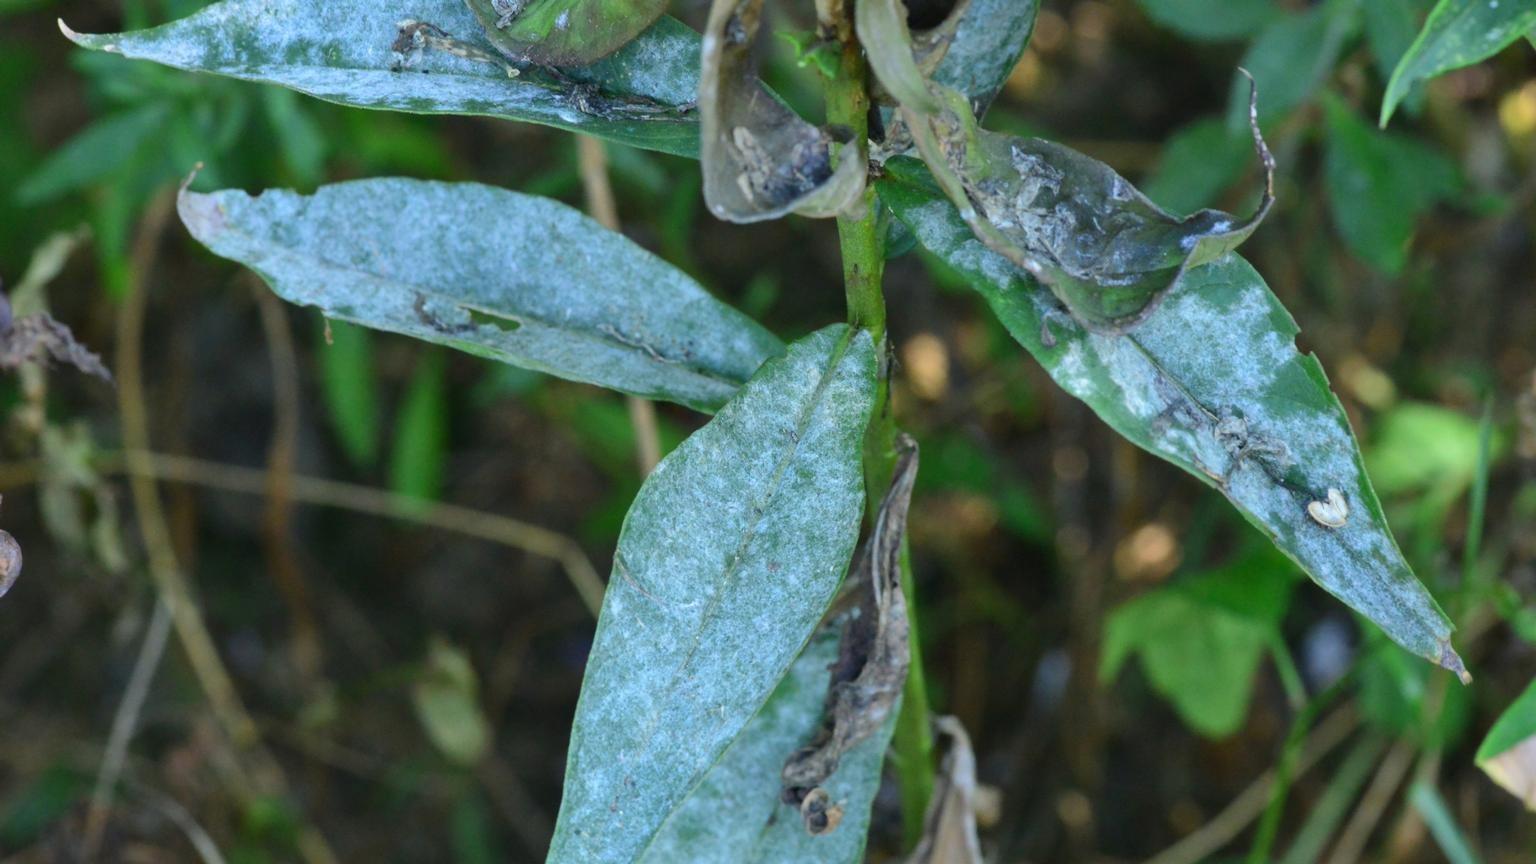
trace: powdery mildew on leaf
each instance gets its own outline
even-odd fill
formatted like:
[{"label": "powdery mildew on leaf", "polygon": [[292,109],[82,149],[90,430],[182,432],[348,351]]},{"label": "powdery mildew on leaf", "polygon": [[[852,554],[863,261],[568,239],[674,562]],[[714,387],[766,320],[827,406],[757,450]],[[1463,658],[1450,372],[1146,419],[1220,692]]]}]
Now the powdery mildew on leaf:
[{"label": "powdery mildew on leaf", "polygon": [[1380,125],[1385,127],[1395,109],[1416,82],[1487,59],[1525,34],[1536,35],[1536,5],[1529,0],[1440,0],[1430,14],[1421,32],[1400,60],[1391,77],[1381,108]]},{"label": "powdery mildew on leaf", "polygon": [[[1465,676],[1449,641],[1452,626],[1405,562],[1386,524],[1345,416],[1316,358],[1294,348],[1295,323],[1250,265],[1232,253],[1185,274],[1170,290],[1162,305],[1135,329],[1120,335],[1088,332],[1050,294],[976,239],[950,204],[924,188],[909,169],[910,183],[884,182],[880,193],[923,244],[967,275],[1013,334],[1046,368],[1061,387],[1088,404],[1121,435],[1212,484],[1318,584],[1373,621],[1406,648]],[[1329,499],[1328,489],[1340,490],[1350,517],[1338,528],[1320,524],[1308,515],[1308,505]]]},{"label": "powdery mildew on leaf", "polygon": [[427,52],[409,68],[399,69],[402,59],[392,51],[401,21],[425,21],[457,39],[489,49],[479,23],[462,0],[223,0],[179,21],[142,31],[103,35],[77,34],[61,23],[66,35],[80,45],[179,68],[280,85],[329,101],[360,107],[412,112],[482,115],[555,126],[638,146],[691,156],[697,152],[698,124],[690,112],[698,84],[699,39],[696,33],[673,19],[662,19],[616,53],[588,67],[564,71],[583,88],[530,71],[511,79],[502,67],[436,51]]},{"label": "powdery mildew on leaf", "polygon": [[625,520],[577,711],[566,769],[566,785],[550,861],[633,861],[770,696],[828,607],[850,561],[862,512],[861,446],[875,392],[875,354],[869,334],[837,324],[794,343],[784,357],[770,361],[713,420],[666,458],[648,478]]},{"label": "powdery mildew on leaf", "polygon": [[610,54],[634,38],[665,11],[668,0],[467,0],[467,4],[486,27],[488,39],[522,59],[555,66],[585,65]]},{"label": "powdery mildew on leaf", "polygon": [[689,277],[627,240],[560,202],[469,183],[458,184],[390,178],[326,185],[310,196],[274,189],[253,198],[235,189],[203,195],[184,191],[177,206],[190,231],[214,252],[252,267],[288,302],[318,307],[329,317],[405,334],[562,377],[710,411],[727,401],[767,358],[783,352],[782,342],[747,317],[716,300]]},{"label": "powdery mildew on leaf", "polygon": [[1033,29],[1039,0],[972,0],[960,21],[955,35],[933,75],[933,81],[964,93],[976,109],[978,116],[984,113],[1023,54]]},{"label": "powdery mildew on leaf", "polygon": [[880,784],[883,755],[894,727],[891,721],[848,753],[838,771],[825,781],[830,795],[843,809],[843,820],[836,830],[813,838],[805,833],[798,811],[781,801],[779,772],[785,758],[811,738],[821,721],[830,667],[837,657],[840,627],[832,626],[818,632],[770,698],[685,801],[666,822],[640,860],[645,864],[764,862],[770,864],[786,860],[780,840],[810,853],[799,860],[826,862],[857,862],[862,856],[873,800]]}]

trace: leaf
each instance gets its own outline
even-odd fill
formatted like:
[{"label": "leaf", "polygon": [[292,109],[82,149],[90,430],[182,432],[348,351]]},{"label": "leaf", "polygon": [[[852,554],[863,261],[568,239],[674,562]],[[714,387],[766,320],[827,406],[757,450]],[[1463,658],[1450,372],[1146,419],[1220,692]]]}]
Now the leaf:
[{"label": "leaf", "polygon": [[1408,795],[1409,800],[1422,818],[1448,861],[1452,864],[1480,864],[1480,859],[1473,851],[1460,827],[1436,787],[1426,780],[1413,782]]},{"label": "leaf", "polygon": [[969,0],[960,0],[938,25],[914,35],[908,27],[908,10],[903,0],[858,0],[855,13],[855,24],[860,45],[864,48],[871,68],[879,82],[898,104],[907,104],[927,114],[939,110],[939,104],[928,91],[927,78],[946,54],[959,22],[966,11]]},{"label": "leaf", "polygon": [[1254,145],[1268,172],[1265,194],[1253,216],[1243,221],[1221,211],[1203,210],[1181,220],[1162,210],[1108,166],[1053,142],[1015,137],[981,130],[962,94],[936,86],[943,110],[925,117],[910,105],[901,109],[920,152],[941,186],[983,243],[1035,277],[1069,308],[1075,319],[1096,332],[1130,328],[1150,313],[1181,276],[1238,246],[1261,222],[1273,201],[1273,160],[1253,124]]},{"label": "leaf", "polygon": [[[1480,423],[1452,409],[1426,403],[1403,403],[1384,413],[1376,425],[1372,446],[1366,451],[1366,464],[1378,490],[1384,495],[1429,493],[1437,497],[1455,498],[1472,486],[1480,458]],[[1496,455],[1502,448],[1502,442],[1494,442],[1493,451]]]},{"label": "leaf", "polygon": [[437,500],[441,490],[443,467],[447,445],[447,405],[445,375],[446,367],[444,355],[438,350],[428,350],[419,362],[396,418],[394,444],[390,462],[390,487],[398,494],[423,501]]},{"label": "leaf", "polygon": [[880,784],[880,769],[894,724],[894,712],[879,732],[855,747],[825,784],[844,812],[839,829],[819,836],[808,835],[801,826],[800,814],[780,800],[780,771],[786,757],[811,738],[821,723],[825,696],[830,680],[829,668],[838,656],[840,627],[826,627],[816,634],[759,712],[749,722],[684,803],[673,812],[639,860],[644,864],[761,862],[767,864],[788,860],[787,843],[808,850],[800,860],[852,864],[862,859],[873,799]]},{"label": "leaf", "polygon": [[1186,577],[1127,602],[1112,612],[1107,622],[1100,680],[1112,681],[1127,658],[1137,654],[1154,689],[1171,702],[1187,725],[1204,735],[1222,738],[1240,729],[1252,694],[1255,675],[1271,642],[1279,636],[1278,626],[1289,603],[1293,570],[1285,558],[1272,554],[1251,555],[1228,567]]},{"label": "leaf", "polygon": [[320,379],[329,418],[347,456],[357,467],[370,467],[377,461],[379,446],[379,397],[373,359],[373,336],[367,329],[340,322],[327,322],[328,343],[319,347]]},{"label": "leaf", "polygon": [[412,688],[411,695],[418,719],[433,743],[451,761],[462,766],[473,766],[484,757],[491,744],[491,729],[479,705],[478,682],[469,658],[462,650],[435,636],[430,645],[426,662]]},{"label": "leaf", "polygon": [[331,102],[358,107],[430,114],[470,114],[548,125],[688,157],[697,154],[699,125],[689,112],[697,93],[699,48],[698,35],[676,20],[665,17],[610,57],[584,68],[564,70],[560,77],[532,69],[511,79],[503,67],[434,51],[408,70],[400,68],[411,58],[394,54],[401,21],[422,21],[461,41],[481,38],[482,27],[462,0],[223,0],[177,22],[130,33],[94,35],[76,33],[60,22],[65,35],[84,47],[179,68],[284,86]]},{"label": "leaf", "polygon": [[784,357],[769,361],[714,419],[664,459],[648,478],[625,519],[575,718],[566,771],[566,786],[549,860],[554,862],[635,860],[766,701],[829,607],[853,551],[863,506],[860,453],[875,391],[875,353],[869,334],[836,324],[795,342]]},{"label": "leaf", "polygon": [[635,38],[665,12],[668,0],[467,0],[467,4],[484,27],[491,44],[519,59],[557,67],[586,65],[612,53]]},{"label": "leaf", "polygon": [[1251,87],[1264,94],[1259,109],[1260,123],[1266,125],[1307,102],[1333,69],[1344,46],[1359,26],[1358,0],[1329,0],[1303,13],[1286,15],[1277,19],[1264,29],[1245,52],[1239,66],[1253,76],[1250,81],[1235,75],[1230,88],[1227,120],[1230,132],[1237,134],[1249,120]]},{"label": "leaf", "polygon": [[147,144],[163,132],[170,110],[166,103],[154,102],[143,106],[124,110],[97,121],[56,149],[49,157],[21,182],[15,193],[17,203],[30,206],[48,202],[107,178],[134,159]]},{"label": "leaf", "polygon": [[1355,256],[1388,275],[1399,273],[1408,261],[1408,248],[1419,217],[1438,201],[1452,196],[1461,187],[1457,167],[1448,157],[1419,140],[1377,130],[1361,120],[1335,97],[1325,100],[1328,133],[1325,168],[1330,210],[1341,236]]},{"label": "leaf", "polygon": [[977,767],[969,736],[958,719],[950,715],[935,719],[936,731],[951,739],[950,749],[945,757],[925,819],[923,836],[917,847],[907,859],[907,864],[983,864],[977,830],[976,807]]},{"label": "leaf", "polygon": [[1151,175],[1141,184],[1142,191],[1147,197],[1173,214],[1187,214],[1211,205],[1221,193],[1241,176],[1252,156],[1251,142],[1244,135],[1233,135],[1222,120],[1213,117],[1197,121],[1175,132],[1168,140]]},{"label": "leaf", "polygon": [[456,184],[397,179],[375,179],[323,186],[312,197],[273,189],[254,199],[237,190],[182,194],[178,208],[191,233],[215,253],[251,266],[290,303],[319,306],[327,317],[408,335],[550,374],[709,411],[724,403],[764,360],[782,351],[781,343],[763,328],[716,300],[687,276],[570,207],[553,201],[476,184]]},{"label": "leaf", "polygon": [[805,121],[760,85],[753,67],[751,52],[759,26],[763,0],[714,0],[705,31],[698,98],[702,139],[700,149],[705,201],[712,213],[722,220],[747,223],[779,218],[791,212],[810,217],[831,217],[862,204],[867,175],[865,141],[846,142],[834,168],[833,137],[829,132]]},{"label": "leaf", "polygon": [[[1320,585],[1376,623],[1406,649],[1465,674],[1449,642],[1452,625],[1413,574],[1396,545],[1365,472],[1346,417],[1315,357],[1298,354],[1293,343],[1298,327],[1251,266],[1232,253],[1188,273],[1174,285],[1158,309],[1133,331],[1118,336],[1087,332],[1062,310],[1050,293],[980,243],[910,159],[890,162],[879,193],[924,245],[968,277],[1012,334],[1066,391],[1086,402],[1115,430],[1139,446],[1175,464],[1222,492],[1251,522]],[[1325,500],[1329,489],[1339,490],[1349,508],[1345,526],[1331,530],[1308,516],[1308,505]]]},{"label": "leaf", "polygon": [[1385,127],[1395,109],[1415,83],[1479,62],[1493,55],[1536,27],[1536,6],[1525,0],[1439,0],[1416,39],[1401,58],[1389,81],[1380,114],[1380,126]]},{"label": "leaf", "polygon": [[1383,81],[1388,81],[1397,65],[1416,37],[1414,24],[1425,8],[1425,0],[1362,0],[1363,21],[1366,41],[1372,55],[1373,61]]},{"label": "leaf", "polygon": [[968,97],[979,115],[989,106],[1023,55],[1035,23],[1039,0],[972,0],[959,22],[955,35],[933,75],[934,82],[959,90]]},{"label": "leaf", "polygon": [[1272,0],[1140,0],[1141,7],[1152,20],[1192,39],[1215,41],[1240,39],[1258,31],[1282,14]]},{"label": "leaf", "polygon": [[1533,681],[1517,699],[1499,716],[1478,749],[1475,763],[1494,781],[1521,800],[1526,809],[1536,811],[1536,681]]}]

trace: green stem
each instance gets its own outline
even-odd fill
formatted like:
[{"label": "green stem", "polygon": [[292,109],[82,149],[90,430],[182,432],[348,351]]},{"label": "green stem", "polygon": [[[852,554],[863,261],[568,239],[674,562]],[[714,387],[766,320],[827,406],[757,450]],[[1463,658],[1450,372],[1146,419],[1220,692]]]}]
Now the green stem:
[{"label": "green stem", "polygon": [[[862,218],[837,220],[843,264],[849,322],[870,332],[882,359],[874,413],[865,437],[864,456],[866,499],[873,515],[895,470],[897,429],[891,405],[886,369],[886,314],[882,283],[885,258],[885,226],[879,218],[879,204],[872,187],[865,191]],[[909,849],[921,839],[925,814],[934,783],[930,713],[919,642],[918,602],[914,591],[909,552],[903,539],[901,559],[901,580],[907,603],[911,646],[910,665],[892,746],[892,763],[900,785],[905,841]],[[827,82],[827,122],[850,129],[857,143],[868,139],[868,70],[859,47],[851,39],[843,44],[837,76]],[[844,157],[861,158],[861,149],[847,144],[842,151]]]}]

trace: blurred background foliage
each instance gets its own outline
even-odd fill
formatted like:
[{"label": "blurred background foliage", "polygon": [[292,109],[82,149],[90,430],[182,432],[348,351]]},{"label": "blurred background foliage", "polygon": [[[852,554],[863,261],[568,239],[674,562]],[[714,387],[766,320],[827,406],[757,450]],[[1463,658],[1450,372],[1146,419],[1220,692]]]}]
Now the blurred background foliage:
[{"label": "blurred background foliage", "polygon": [[[924,453],[911,526],[930,688],[970,731],[995,805],[983,837],[999,861],[1202,861],[1256,845],[1260,861],[1532,861],[1536,848],[1530,816],[1472,765],[1479,740],[1536,673],[1536,51],[1522,41],[1488,61],[1414,87],[1385,132],[1375,122],[1387,80],[1430,6],[1421,0],[1047,0],[1033,38],[987,125],[1061,140],[1116,167],[1171,210],[1250,207],[1259,183],[1244,125],[1246,66],[1258,81],[1262,122],[1279,162],[1279,207],[1245,250],[1298,321],[1343,399],[1404,552],[1453,617],[1476,682],[1466,689],[1402,651],[1306,582],[1210,491],[1117,438],[1053,385],[951,272],[919,250],[893,260],[888,276],[899,412]],[[154,451],[201,461],[161,464],[172,537],[225,663],[287,782],[273,795],[230,776],[228,750],[182,653],[172,647],[150,689],[114,804],[93,817],[87,802],[156,603],[134,510],[126,502],[118,408],[112,388],[58,372],[0,377],[0,523],[26,547],[26,573],[0,606],[0,861],[80,860],[83,836],[96,836],[101,860],[193,860],[200,836],[233,862],[289,861],[316,827],[346,860],[532,860],[542,855],[557,804],[567,734],[593,621],[558,561],[487,529],[466,540],[477,513],[510,516],[555,532],[603,573],[640,476],[632,418],[620,396],[321,319],[271,301],[252,276],[198,248],[165,213],[168,192],[200,161],[199,187],[298,187],[379,174],[476,181],[582,203],[575,144],[564,132],[492,121],[361,112],[270,89],[70,49],[53,20],[93,33],[142,27],[189,14],[199,0],[0,0],[0,274],[111,359],[119,310],[135,289],[149,292],[142,393]],[[844,316],[831,226],[797,219],[747,228],[716,223],[703,211],[695,162],[611,145],[607,150],[625,232],[787,337]],[[783,39],[766,67],[770,83],[810,117],[821,113],[815,82]],[[871,856],[882,861],[900,843],[895,796],[878,801]],[[704,419],[663,405],[658,426],[664,453]],[[705,4],[688,0],[673,10],[698,26]]]}]

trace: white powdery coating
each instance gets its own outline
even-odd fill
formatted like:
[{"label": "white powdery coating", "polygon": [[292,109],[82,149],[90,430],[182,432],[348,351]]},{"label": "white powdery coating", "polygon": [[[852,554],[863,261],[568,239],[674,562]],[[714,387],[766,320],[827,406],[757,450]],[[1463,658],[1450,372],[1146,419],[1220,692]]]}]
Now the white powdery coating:
[{"label": "white powdery coating", "polygon": [[380,178],[325,186],[311,197],[277,189],[252,198],[239,191],[184,195],[180,205],[184,222],[214,252],[253,267],[289,302],[320,307],[328,316],[447,344],[538,370],[631,393],[669,399],[707,410],[718,407],[769,357],[782,352],[782,343],[758,325],[715,299],[686,275],[573,209],[552,200],[479,185]]},{"label": "white powdery coating", "polygon": [[[1019,272],[976,240],[947,201],[933,199],[896,209],[922,244],[973,278],[1016,338],[1038,357],[1061,387],[1089,404],[1106,421],[1136,443],[1208,480],[1260,523],[1275,542],[1321,586],[1374,621],[1408,649],[1439,662],[1451,626],[1407,565],[1377,510],[1351,430],[1335,397],[1323,385],[1316,361],[1295,351],[1295,324],[1248,264],[1233,253],[1186,273],[1147,320],[1125,336],[1088,333],[1061,314],[1048,291],[1022,279]],[[1321,526],[1306,513],[1309,502],[1324,499],[1329,488],[1341,490],[1351,511],[1344,526]],[[1230,438],[1217,437],[1221,421],[1245,430],[1249,451],[1243,455]],[[1055,346],[1044,346],[1040,322],[1048,321]]]},{"label": "white powdery coating", "polygon": [[[175,67],[282,85],[329,101],[358,106],[424,113],[480,114],[608,133],[616,127],[633,127],[632,137],[671,152],[691,152],[696,146],[697,124],[690,119],[662,118],[627,121],[584,114],[573,96],[522,78],[509,78],[502,67],[427,49],[408,70],[393,71],[399,59],[392,50],[402,20],[428,22],[463,42],[480,43],[481,26],[461,0],[224,0],[179,21],[149,30],[106,36],[76,36],[81,44]],[[664,19],[608,59],[569,74],[584,80],[601,81],[605,89],[670,105],[691,105],[697,88],[698,39],[686,26]]]},{"label": "white powdery coating", "polygon": [[838,356],[849,331],[837,324],[793,344],[785,356],[769,362],[713,420],[669,456],[646,482],[626,519],[577,714],[566,775],[567,783],[551,855],[552,860],[630,861],[639,853],[767,698],[828,607],[851,556],[862,512],[861,441],[874,398],[874,349],[867,333],[857,333]]}]

